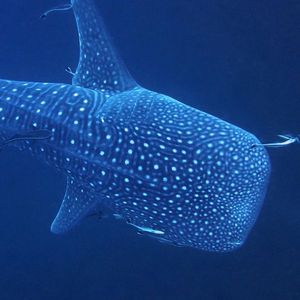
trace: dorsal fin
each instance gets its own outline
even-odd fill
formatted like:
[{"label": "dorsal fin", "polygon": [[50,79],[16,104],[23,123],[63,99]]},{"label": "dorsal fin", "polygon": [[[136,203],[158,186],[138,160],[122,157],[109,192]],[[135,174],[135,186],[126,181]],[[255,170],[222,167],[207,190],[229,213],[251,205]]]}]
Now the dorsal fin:
[{"label": "dorsal fin", "polygon": [[107,93],[108,94],[113,94],[134,88],[137,84],[130,75],[126,67],[115,50],[110,38],[106,31],[104,24],[101,17],[98,13],[95,5],[94,0],[72,0],[72,3],[78,29],[80,49],[80,57],[78,66],[75,74],[73,78],[73,84]]}]

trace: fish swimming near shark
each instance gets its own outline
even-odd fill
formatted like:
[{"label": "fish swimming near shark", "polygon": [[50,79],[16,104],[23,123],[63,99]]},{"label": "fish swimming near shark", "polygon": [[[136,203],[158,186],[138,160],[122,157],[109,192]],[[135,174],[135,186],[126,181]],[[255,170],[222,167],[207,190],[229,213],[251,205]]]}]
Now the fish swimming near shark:
[{"label": "fish swimming near shark", "polygon": [[[62,6],[63,10],[72,8],[77,24],[80,46],[80,59],[72,80],[72,84],[56,83],[23,82],[0,79],[0,138],[2,142],[9,141],[16,147],[29,150],[33,155],[67,175],[67,185],[65,195],[58,213],[51,226],[51,232],[58,234],[65,233],[100,207],[104,207],[141,232],[173,245],[192,247],[203,250],[217,252],[231,251],[243,245],[260,212],[266,192],[271,167],[266,149],[254,135],[238,127],[204,112],[186,105],[168,96],[144,88],[133,79],[113,46],[93,0],[72,0],[71,5]],[[42,16],[48,16],[49,11]]]}]

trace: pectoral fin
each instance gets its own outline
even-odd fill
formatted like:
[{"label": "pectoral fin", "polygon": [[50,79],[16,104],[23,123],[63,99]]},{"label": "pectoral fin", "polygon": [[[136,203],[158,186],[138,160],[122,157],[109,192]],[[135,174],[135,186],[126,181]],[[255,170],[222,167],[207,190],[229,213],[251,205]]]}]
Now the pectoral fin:
[{"label": "pectoral fin", "polygon": [[94,194],[92,193],[84,187],[80,186],[78,182],[75,181],[68,177],[67,187],[63,202],[56,217],[51,226],[51,230],[53,233],[60,234],[64,233],[70,230],[90,213],[97,204]]}]

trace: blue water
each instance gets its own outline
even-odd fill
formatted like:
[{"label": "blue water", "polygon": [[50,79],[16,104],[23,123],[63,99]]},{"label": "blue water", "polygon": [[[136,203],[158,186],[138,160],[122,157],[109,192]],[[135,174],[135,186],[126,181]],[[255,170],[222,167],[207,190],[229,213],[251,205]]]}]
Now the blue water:
[{"label": "blue water", "polygon": [[[170,247],[136,234],[135,230],[111,219],[98,220],[92,217],[66,236],[51,235],[49,228],[64,195],[66,179],[30,156],[10,149],[0,152],[0,187],[1,193],[0,216],[1,224],[0,271],[0,299],[223,299],[299,299],[300,243],[299,199],[300,147],[294,147],[270,151],[273,169],[269,189],[261,214],[245,245],[238,251],[226,254],[214,254],[191,249]],[[300,5],[294,1],[250,1],[173,1],[97,1],[118,48],[132,74],[143,86],[166,94],[235,124],[255,134],[263,141],[272,141],[278,133],[299,133],[299,45],[299,21]],[[56,82],[70,82],[71,78],[64,70],[66,66],[76,67],[78,55],[77,38],[72,13],[52,15],[45,21],[40,21],[38,17],[44,10],[62,2],[29,0],[25,2],[14,0],[1,5],[0,16],[0,77],[18,80]]]}]

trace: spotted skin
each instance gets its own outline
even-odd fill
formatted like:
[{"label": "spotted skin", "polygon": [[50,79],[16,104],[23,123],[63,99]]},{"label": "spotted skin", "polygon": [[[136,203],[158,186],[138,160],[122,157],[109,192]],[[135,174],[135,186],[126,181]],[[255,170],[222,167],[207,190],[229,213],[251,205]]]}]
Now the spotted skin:
[{"label": "spotted skin", "polygon": [[37,141],[19,141],[15,143],[18,148],[31,151],[34,155],[67,175],[67,190],[60,209],[51,227],[54,233],[63,233],[71,229],[85,217],[100,206],[108,207],[118,218],[122,218],[139,230],[172,244],[219,252],[235,250],[244,243],[259,214],[265,194],[270,170],[268,155],[263,147],[251,147],[259,142],[253,135],[229,123],[186,105],[167,96],[144,89],[135,83],[113,49],[107,34],[91,0],[75,0],[73,4],[80,40],[80,60],[72,85],[60,84],[20,82],[0,80],[0,136],[3,141],[15,133],[44,128],[52,133],[49,139]]},{"label": "spotted skin", "polygon": [[136,82],[130,75],[127,69],[112,45],[110,37],[106,32],[104,23],[98,13],[93,0],[72,0],[73,9],[74,9],[80,43],[80,58],[76,73],[73,79],[72,84],[84,87],[89,88],[110,94],[115,94],[119,92],[133,88],[137,86]]}]

